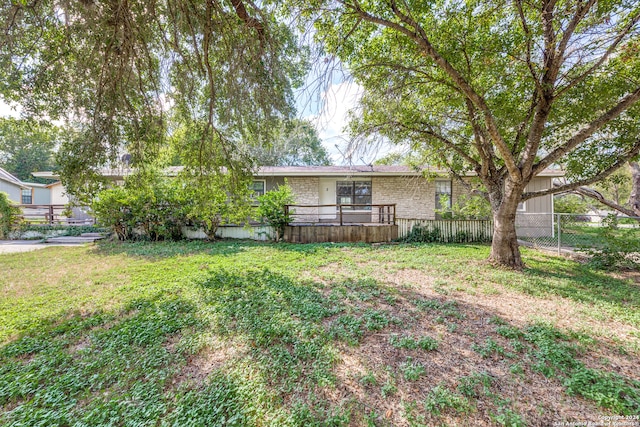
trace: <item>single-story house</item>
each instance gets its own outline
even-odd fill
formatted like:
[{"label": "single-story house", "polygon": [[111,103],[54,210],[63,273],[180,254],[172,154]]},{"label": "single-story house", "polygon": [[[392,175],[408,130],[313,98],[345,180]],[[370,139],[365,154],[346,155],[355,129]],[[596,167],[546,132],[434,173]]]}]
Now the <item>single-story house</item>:
[{"label": "single-story house", "polygon": [[[468,189],[457,180],[453,180],[443,172],[429,171],[430,179],[425,178],[425,171],[403,166],[374,165],[370,166],[338,166],[262,167],[255,173],[254,190],[259,194],[277,187],[286,181],[296,195],[296,203],[303,206],[296,207],[293,225],[307,223],[379,223],[389,218],[389,205],[393,205],[393,222],[400,225],[400,235],[406,234],[414,225],[423,221],[439,219],[438,212],[457,202],[461,196],[468,195]],[[517,226],[519,236],[528,237],[554,235],[553,196],[547,195],[528,200],[520,204],[518,209]],[[533,179],[525,191],[537,191],[550,188],[554,178],[563,176],[563,171],[549,168]],[[355,204],[373,205],[369,207],[348,207],[340,210],[334,205]],[[473,179],[473,174],[464,179]]]},{"label": "single-story house", "polygon": [[[369,165],[354,166],[268,166],[258,168],[254,174],[253,189],[258,196],[287,182],[295,194],[296,204],[293,225],[313,224],[361,224],[380,223],[391,218],[394,223],[412,221],[404,226],[410,228],[415,221],[436,219],[438,210],[444,208],[443,202],[454,203],[467,193],[467,188],[457,180],[453,180],[441,171],[429,171],[430,179],[425,178],[424,171],[405,166]],[[547,195],[526,201],[519,206],[518,231],[520,236],[548,235],[553,233],[553,196]],[[528,192],[551,188],[553,178],[563,176],[562,170],[550,169],[535,177],[527,187]],[[224,227],[220,229],[221,237],[253,237],[264,238],[263,232],[243,231],[239,228]],[[104,170],[103,174],[119,184],[132,171],[127,168]],[[181,167],[171,167],[166,171],[169,176],[177,175]],[[38,172],[35,176],[58,178],[52,172]],[[473,174],[465,178],[473,180]],[[370,205],[366,206],[350,206],[346,205]]]},{"label": "single-story house", "polygon": [[[259,194],[277,187],[286,181],[296,196],[296,204],[310,205],[369,204],[377,205],[388,204],[396,204],[396,218],[419,219],[435,219],[437,210],[442,208],[440,201],[445,199],[454,204],[462,195],[468,194],[466,187],[458,181],[454,180],[442,173],[432,173],[438,177],[429,179],[425,178],[423,170],[417,170],[404,166],[391,166],[376,165],[372,166],[299,166],[265,167],[259,168],[255,174],[254,189]],[[553,214],[553,196],[547,195],[523,202],[519,208],[520,213]],[[544,171],[530,182],[527,191],[535,191],[550,188],[552,184],[552,179],[563,175],[562,171],[549,169]],[[320,221],[335,219],[336,209],[329,207],[320,207],[315,214]],[[354,208],[352,212],[360,212],[365,217],[370,216],[371,211]],[[363,222],[356,214],[350,222]]]}]

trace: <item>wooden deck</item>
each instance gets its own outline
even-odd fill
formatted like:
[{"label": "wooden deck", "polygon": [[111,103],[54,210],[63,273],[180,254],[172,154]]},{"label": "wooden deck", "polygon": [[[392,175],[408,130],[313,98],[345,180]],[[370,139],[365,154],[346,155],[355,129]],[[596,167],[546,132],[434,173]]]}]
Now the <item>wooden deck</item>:
[{"label": "wooden deck", "polygon": [[393,224],[384,224],[374,223],[345,225],[326,223],[316,223],[312,224],[293,224],[285,227],[284,234],[284,241],[291,243],[311,243],[334,242],[360,242],[369,243],[390,242],[398,238],[398,226]]},{"label": "wooden deck", "polygon": [[350,242],[360,242],[369,243],[390,242],[398,238],[398,227],[395,222],[396,204],[333,204],[311,205],[298,204],[285,206],[285,214],[292,218],[292,222],[285,228],[283,237],[286,242],[295,243]]}]

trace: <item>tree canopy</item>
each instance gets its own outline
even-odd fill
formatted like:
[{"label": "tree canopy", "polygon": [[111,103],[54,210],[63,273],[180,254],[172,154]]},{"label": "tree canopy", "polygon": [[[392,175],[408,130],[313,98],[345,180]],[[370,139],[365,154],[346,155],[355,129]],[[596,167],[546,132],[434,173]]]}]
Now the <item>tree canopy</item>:
[{"label": "tree canopy", "polygon": [[142,164],[155,157],[175,128],[186,128],[185,158],[189,167],[210,173],[225,165],[232,174],[246,171],[247,156],[240,146],[258,144],[269,140],[273,123],[293,114],[292,87],[301,83],[305,68],[305,58],[291,29],[279,19],[277,2],[254,3],[241,0],[212,0],[188,2],[177,0],[122,1],[118,0],[21,1],[13,0],[0,5],[0,93],[4,99],[20,101],[26,113],[66,120],[76,127],[76,135],[61,146],[59,154],[62,176],[70,191],[87,189],[86,184],[98,178],[100,168],[114,164],[123,153],[130,153],[133,164]]},{"label": "tree canopy", "polygon": [[255,157],[257,165],[270,166],[317,166],[330,165],[331,161],[328,154],[321,141],[313,124],[305,120],[296,119],[289,121],[283,122],[274,134],[271,143],[256,147]]},{"label": "tree canopy", "polygon": [[[310,7],[322,11],[315,15],[317,36],[329,52],[342,60],[364,90],[361,113],[352,123],[353,132],[366,135],[380,135],[392,141],[417,147],[432,164],[442,166],[462,182],[466,172],[476,173],[482,184],[480,190],[491,203],[495,226],[491,258],[496,262],[518,268],[522,267],[515,231],[515,217],[518,204],[527,199],[583,186],[604,178],[638,154],[640,147],[640,44],[639,36],[640,3],[628,0],[606,1],[586,0],[492,1],[484,0],[420,2],[391,0],[387,2],[352,0],[327,1],[315,0]],[[524,190],[531,179],[549,167],[562,165],[570,181],[565,186],[532,192]]]},{"label": "tree canopy", "polygon": [[0,166],[21,180],[29,182],[43,182],[47,181],[30,175],[36,171],[51,170],[55,168],[54,151],[56,145],[60,143],[62,136],[61,130],[47,122],[30,119],[0,118]]}]

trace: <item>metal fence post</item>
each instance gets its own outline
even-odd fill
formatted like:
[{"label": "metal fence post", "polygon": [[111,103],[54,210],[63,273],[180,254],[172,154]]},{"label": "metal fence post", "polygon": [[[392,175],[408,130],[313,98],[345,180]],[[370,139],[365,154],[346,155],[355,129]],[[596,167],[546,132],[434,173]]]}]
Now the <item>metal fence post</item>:
[{"label": "metal fence post", "polygon": [[557,219],[556,217],[557,223],[557,248],[557,252],[559,256],[561,253],[561,214],[557,214]]}]

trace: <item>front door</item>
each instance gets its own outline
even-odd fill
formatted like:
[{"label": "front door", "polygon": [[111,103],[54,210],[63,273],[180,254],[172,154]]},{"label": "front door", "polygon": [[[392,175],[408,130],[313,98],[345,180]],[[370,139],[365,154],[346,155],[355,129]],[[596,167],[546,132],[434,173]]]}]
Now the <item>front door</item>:
[{"label": "front door", "polygon": [[[336,201],[336,178],[319,178],[319,203],[322,205],[335,205]],[[319,208],[319,217],[321,221],[333,221],[337,218],[335,206],[331,206],[327,207],[323,207]]]}]

